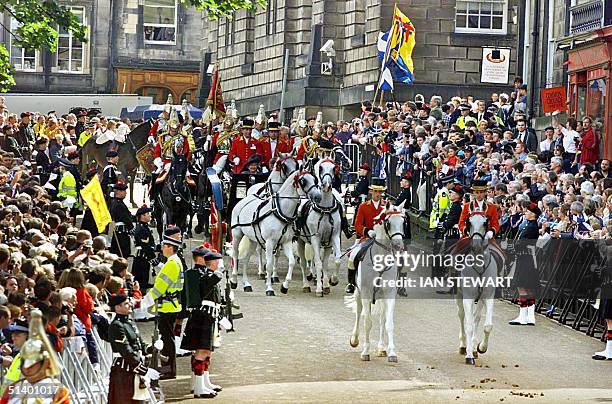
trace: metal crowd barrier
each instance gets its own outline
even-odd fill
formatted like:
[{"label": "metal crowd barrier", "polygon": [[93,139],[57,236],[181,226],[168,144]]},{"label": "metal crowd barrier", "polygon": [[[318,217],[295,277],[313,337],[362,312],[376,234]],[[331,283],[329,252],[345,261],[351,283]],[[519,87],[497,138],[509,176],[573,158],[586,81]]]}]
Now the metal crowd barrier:
[{"label": "metal crowd barrier", "polygon": [[359,167],[361,163],[361,152],[360,145],[353,143],[343,144],[343,149],[347,156],[351,159],[352,165],[348,173],[349,174],[355,175],[358,173]]}]

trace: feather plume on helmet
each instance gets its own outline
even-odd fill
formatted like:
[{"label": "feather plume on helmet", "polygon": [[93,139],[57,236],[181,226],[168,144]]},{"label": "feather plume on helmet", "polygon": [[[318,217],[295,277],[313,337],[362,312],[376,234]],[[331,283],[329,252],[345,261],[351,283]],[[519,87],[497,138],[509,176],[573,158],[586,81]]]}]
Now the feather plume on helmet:
[{"label": "feather plume on helmet", "polygon": [[183,117],[184,122],[184,126],[191,125],[193,119],[190,114],[189,109],[189,105],[190,105],[187,99],[184,99],[182,103],[181,113]]},{"label": "feather plume on helmet", "polygon": [[31,319],[29,325],[29,334],[28,339],[20,349],[23,368],[28,368],[40,362],[48,361],[47,365],[41,367],[41,371],[45,372],[46,377],[55,377],[61,375],[61,366],[57,357],[55,350],[47,337],[45,329],[43,325],[42,312],[35,308],[31,313]]},{"label": "feather plume on helmet", "polygon": [[173,109],[173,99],[172,94],[169,94],[165,105],[164,106],[164,112],[169,113],[171,112],[171,109]]},{"label": "feather plume on helmet", "polygon": [[323,129],[323,114],[320,110],[317,114],[315,123],[314,128],[317,132],[321,133]]},{"label": "feather plume on helmet", "polygon": [[171,107],[170,114],[168,121],[168,125],[170,129],[176,129],[180,127],[180,123],[176,109],[173,107]]},{"label": "feather plume on helmet", "polygon": [[226,115],[223,122],[225,126],[233,127],[237,121],[238,119],[238,113],[235,100],[231,100],[230,106],[227,108]]},{"label": "feather plume on helmet", "polygon": [[255,122],[258,124],[263,125],[267,124],[268,119],[266,116],[265,112],[265,108],[263,104],[261,104],[259,108],[258,113],[255,119]]}]

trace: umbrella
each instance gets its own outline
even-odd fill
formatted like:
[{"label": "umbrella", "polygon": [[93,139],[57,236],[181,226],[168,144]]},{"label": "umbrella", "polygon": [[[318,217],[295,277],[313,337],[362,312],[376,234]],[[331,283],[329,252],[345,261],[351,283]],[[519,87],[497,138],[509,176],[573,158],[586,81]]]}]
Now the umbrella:
[{"label": "umbrella", "polygon": [[[147,120],[151,118],[157,118],[163,111],[165,107],[165,104],[154,104],[150,105],[141,105],[133,107],[126,107],[122,108],[120,115],[122,119],[126,117],[133,121],[136,120]],[[188,109],[190,114],[193,119],[198,119],[202,117],[203,111],[189,104]],[[174,108],[180,113],[182,110],[182,105],[174,105]]]}]

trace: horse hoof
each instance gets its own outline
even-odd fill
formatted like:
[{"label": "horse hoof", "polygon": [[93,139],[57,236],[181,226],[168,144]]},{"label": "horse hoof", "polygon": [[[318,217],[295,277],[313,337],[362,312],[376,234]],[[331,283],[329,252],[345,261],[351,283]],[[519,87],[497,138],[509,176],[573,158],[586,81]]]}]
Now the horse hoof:
[{"label": "horse hoof", "polygon": [[272,277],[272,283],[280,283],[279,277]]},{"label": "horse hoof", "polygon": [[468,354],[467,353],[467,351],[466,347],[460,347],[459,350],[459,354],[464,355]]},{"label": "horse hoof", "polygon": [[370,361],[370,356],[369,354],[365,355],[367,354],[362,354],[361,356],[361,360],[364,361]]},{"label": "horse hoof", "polygon": [[354,348],[358,347],[359,344],[359,340],[360,339],[351,337],[350,341],[350,345],[353,349]]},{"label": "horse hoof", "polygon": [[288,288],[286,288],[283,286],[281,286],[281,293],[283,294],[287,294],[288,290]]},{"label": "horse hoof", "polygon": [[230,281],[231,290],[232,289],[237,289],[237,284],[238,286],[237,282],[234,282]]},{"label": "horse hoof", "polygon": [[474,351],[473,353],[473,357],[476,358],[478,358],[478,351]]},{"label": "horse hoof", "polygon": [[485,354],[487,352],[487,348],[485,347],[483,350],[480,345],[480,343],[477,348],[477,352],[481,354]]},{"label": "horse hoof", "polygon": [[273,290],[270,290],[266,291],[266,296],[275,296],[275,294]]},{"label": "horse hoof", "polygon": [[379,357],[387,357],[387,353],[386,350],[380,349],[378,351],[377,349],[376,356]]},{"label": "horse hoof", "polygon": [[333,286],[337,286],[339,282],[338,280],[334,281],[335,280],[330,280],[330,285]]},{"label": "horse hoof", "polygon": [[251,286],[246,286],[242,289],[244,289],[244,292],[251,292],[253,291]]},{"label": "horse hoof", "polygon": [[327,294],[326,295],[331,293],[331,288],[329,287],[324,287],[323,290],[323,294]]},{"label": "horse hoof", "polygon": [[315,295],[318,297],[323,297],[324,295],[324,293],[322,292],[315,292]]},{"label": "horse hoof", "polygon": [[398,360],[397,356],[389,356],[388,358],[388,362],[395,363],[399,362],[398,361]]},{"label": "horse hoof", "polygon": [[469,365],[475,365],[475,359],[473,358],[466,358],[465,361],[466,364]]},{"label": "horse hoof", "polygon": [[306,286],[308,287],[303,287],[303,293],[311,293],[311,289],[310,286]]},{"label": "horse hoof", "polygon": [[265,280],[266,278],[266,274],[264,273],[259,273],[258,276],[259,280]]},{"label": "horse hoof", "polygon": [[312,274],[308,274],[310,275],[307,275],[306,279],[309,281],[311,281],[315,278],[314,277]]}]

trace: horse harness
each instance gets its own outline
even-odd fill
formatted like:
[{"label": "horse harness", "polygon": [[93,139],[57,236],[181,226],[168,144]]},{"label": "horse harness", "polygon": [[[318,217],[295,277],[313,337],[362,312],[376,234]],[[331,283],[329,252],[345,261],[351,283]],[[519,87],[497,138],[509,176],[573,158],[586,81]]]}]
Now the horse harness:
[{"label": "horse harness", "polygon": [[[338,211],[340,206],[335,197],[332,197],[333,202],[332,206],[328,207],[322,207],[315,203],[309,200],[302,209],[301,215],[306,216],[307,218],[310,209],[320,214],[317,224],[316,232],[308,234],[303,234],[304,237],[309,238],[316,235],[320,235],[320,226],[324,218],[327,216],[332,230],[334,226],[333,214]],[[325,241],[321,240],[321,246],[325,248],[331,247],[332,232],[330,232],[329,239]],[[307,224],[304,222],[304,228],[308,228]]]},{"label": "horse harness", "polygon": [[470,201],[468,208],[468,220],[466,224],[466,232],[472,236],[478,234],[484,239],[485,235],[484,234],[476,233],[472,235],[470,231],[471,223],[470,225],[469,219],[470,217],[479,215],[480,216],[484,216],[486,220],[485,223],[485,229],[489,228],[488,227],[489,220],[486,214],[486,210],[488,206],[487,202],[484,202],[483,205],[484,211],[480,210],[477,210],[477,207],[474,201]]}]

